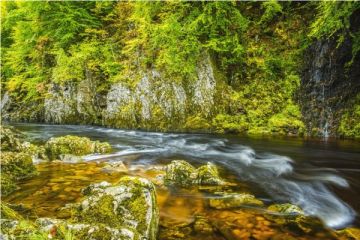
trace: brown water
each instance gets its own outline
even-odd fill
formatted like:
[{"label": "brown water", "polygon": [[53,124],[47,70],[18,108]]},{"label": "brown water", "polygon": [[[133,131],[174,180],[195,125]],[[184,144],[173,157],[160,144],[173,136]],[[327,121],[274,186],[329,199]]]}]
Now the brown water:
[{"label": "brown water", "polygon": [[[360,142],[329,140],[328,141],[287,138],[262,138],[256,139],[247,137],[199,134],[158,133],[120,130],[86,126],[78,126],[31,124],[13,124],[25,133],[31,141],[43,142],[51,137],[69,134],[89,137],[94,140],[108,141],[114,148],[114,154],[105,158],[101,156],[89,156],[84,163],[75,164],[63,163],[44,163],[37,165],[40,175],[20,183],[21,189],[4,200],[14,203],[22,204],[31,210],[26,213],[35,218],[48,216],[63,218],[70,217],[58,209],[66,204],[81,201],[81,189],[92,183],[104,181],[114,183],[124,174],[142,176],[155,180],[156,171],[146,171],[150,166],[167,164],[173,159],[184,159],[197,166],[209,162],[213,162],[222,169],[221,175],[236,183],[234,191],[249,191],[268,205],[274,203],[291,203],[301,206],[307,214],[319,218],[329,227],[338,228],[353,226],[360,226],[358,217],[360,194]],[[273,239],[291,239],[291,235],[297,239],[335,239],[334,235],[325,227],[318,225],[312,226],[313,230],[308,233],[279,224],[274,220],[268,219],[263,209],[252,209],[246,208],[222,211],[209,208],[207,202],[211,195],[197,189],[164,189],[157,186],[157,194],[161,217],[160,239],[165,239],[170,227],[177,226],[177,234],[183,234],[188,239],[223,239],[224,234],[229,239],[246,239],[250,235],[257,239],[267,239],[271,236],[278,236]],[[202,216],[210,219],[211,225],[223,230],[221,235],[218,230],[200,235],[193,232]],[[106,161],[116,162],[123,161],[129,169],[128,173],[106,172],[103,168]]]},{"label": "brown water", "polygon": [[[187,239],[224,239],[224,235],[229,239],[247,239],[251,237],[255,239],[268,239],[275,236],[279,239],[289,239],[293,236],[297,239],[337,239],[335,234],[325,227],[317,225],[310,233],[305,233],[298,229],[292,229],[287,226],[281,225],[268,218],[263,209],[240,208],[229,210],[216,210],[208,207],[209,194],[196,188],[188,189],[157,187],[157,200],[160,211],[160,228],[159,239],[167,239],[167,234],[174,228]],[[55,162],[37,164],[39,175],[23,181],[19,184],[20,189],[3,200],[7,202],[21,205],[24,210],[23,214],[35,219],[39,217],[66,218],[72,217],[67,213],[65,214],[61,208],[70,203],[79,203],[82,198],[81,190],[92,183],[104,181],[115,183],[124,175],[134,175],[148,178],[156,182],[157,170],[145,170],[149,167],[138,166],[126,173],[110,172],[104,170],[104,162],[100,163],[92,162],[72,164]],[[198,218],[205,218],[218,229],[224,229],[220,232],[214,229],[201,233],[194,231],[195,225],[199,225]],[[232,190],[243,191],[250,191],[245,183],[238,183],[232,186]]]}]

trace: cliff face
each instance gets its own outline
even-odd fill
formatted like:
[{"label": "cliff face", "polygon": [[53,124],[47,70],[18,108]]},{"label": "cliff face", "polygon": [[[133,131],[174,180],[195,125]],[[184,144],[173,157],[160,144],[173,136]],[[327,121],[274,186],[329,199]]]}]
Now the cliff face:
[{"label": "cliff face", "polygon": [[331,136],[337,136],[342,117],[353,102],[355,98],[356,94],[360,92],[360,57],[358,53],[354,58],[351,65],[353,44],[350,35],[356,33],[360,28],[360,15],[355,12],[351,20],[351,25],[350,32],[346,34],[345,40],[338,46],[338,41],[334,38],[326,40],[319,40],[315,42],[309,47],[304,56],[304,69],[302,73],[300,92],[300,99],[303,118],[306,125],[308,134],[313,135],[326,137]]},{"label": "cliff face", "polygon": [[93,124],[124,128],[135,128],[159,130],[169,130],[200,129],[203,127],[193,125],[194,117],[200,121],[213,115],[216,111],[215,94],[222,89],[217,89],[217,81],[214,76],[212,63],[208,54],[204,53],[197,66],[197,78],[189,80],[189,84],[178,83],[162,77],[162,73],[155,69],[140,70],[133,73],[133,77],[140,80],[131,86],[121,82],[112,84],[108,90],[101,93],[97,90],[101,82],[89,75],[85,80],[78,82],[68,82],[64,84],[50,83],[45,100],[38,103],[36,111],[40,117],[30,119],[28,115],[22,115],[18,106],[5,94],[2,103],[3,116],[5,120],[16,121],[37,121],[60,124]]}]

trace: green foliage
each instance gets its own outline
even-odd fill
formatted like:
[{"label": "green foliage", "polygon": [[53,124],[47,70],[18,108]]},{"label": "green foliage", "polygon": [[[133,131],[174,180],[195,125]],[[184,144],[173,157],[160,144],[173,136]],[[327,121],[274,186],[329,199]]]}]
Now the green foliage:
[{"label": "green foliage", "polygon": [[[3,14],[1,19],[2,45],[2,83],[18,106],[32,105],[21,112],[25,120],[37,118],[35,112],[41,112],[41,104],[47,96],[50,83],[54,82],[61,85],[68,81],[76,84],[86,79],[95,84],[96,94],[102,96],[106,94],[112,83],[119,81],[133,89],[145,72],[154,69],[161,73],[161,81],[175,82],[185,87],[186,94],[190,96],[192,92],[191,84],[196,78],[199,61],[204,53],[210,54],[213,69],[222,78],[217,78],[214,108],[205,119],[201,113],[193,113],[190,106],[184,116],[169,119],[158,105],[151,107],[151,120],[141,121],[141,103],[129,102],[120,109],[118,116],[108,117],[106,124],[118,127],[138,128],[168,130],[169,127],[188,130],[214,130],[218,132],[282,134],[301,132],[302,127],[301,118],[293,99],[299,86],[302,51],[312,39],[328,38],[337,35],[340,43],[349,31],[350,17],[360,7],[359,2],[317,2],[313,3],[279,2],[273,0],[264,2],[208,2],[204,1],[192,2],[181,1],[137,2],[109,2],[105,1],[75,2],[71,1],[53,2],[5,2],[1,4]],[[351,33],[353,45],[353,59],[360,49],[360,33]]]},{"label": "green foliage", "polygon": [[265,13],[261,16],[260,23],[265,23],[269,22],[274,19],[274,18],[277,14],[282,12],[282,7],[276,0],[272,0],[270,1],[266,1],[262,3],[262,8],[265,9],[264,12]]},{"label": "green foliage", "polygon": [[[337,2],[339,1],[323,1],[318,6],[318,15],[314,21],[311,26],[311,31],[309,34],[310,37],[321,38],[325,37],[326,38],[333,36],[336,33],[340,31],[346,31],[350,26],[350,17],[354,11],[360,8],[360,3],[355,1]],[[344,39],[338,39],[341,41]]]},{"label": "green foliage", "polygon": [[294,105],[293,103],[289,103],[283,111],[277,114],[272,116],[269,120],[268,125],[269,130],[274,134],[279,134],[283,135],[290,134],[297,135],[301,135],[303,134],[305,130],[305,126],[303,122],[301,120],[301,113],[298,106]]}]

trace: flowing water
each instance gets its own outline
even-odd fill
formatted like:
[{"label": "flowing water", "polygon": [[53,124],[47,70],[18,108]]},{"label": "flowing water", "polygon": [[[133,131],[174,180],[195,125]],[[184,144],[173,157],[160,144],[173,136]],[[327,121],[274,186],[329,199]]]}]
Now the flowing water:
[{"label": "flowing water", "polygon": [[[360,208],[358,204],[360,197],[360,142],[327,139],[327,141],[292,138],[254,138],[235,136],[200,134],[162,133],[133,131],[86,126],[30,124],[12,124],[27,135],[30,141],[43,142],[54,136],[73,135],[89,137],[93,140],[108,141],[115,149],[113,154],[87,156],[85,162],[76,164],[52,163],[40,163],[37,167],[41,175],[20,183],[21,189],[4,200],[14,203],[21,203],[33,210],[37,217],[65,217],[57,209],[67,203],[76,202],[81,199],[80,189],[94,182],[106,181],[115,182],[124,174],[144,176],[155,179],[156,170],[147,171],[148,167],[166,164],[175,159],[184,159],[197,166],[210,161],[221,167],[221,175],[238,183],[237,188],[251,192],[268,204],[290,202],[300,206],[307,214],[315,216],[322,220],[327,227],[340,228],[351,226],[360,226],[358,215]],[[169,191],[157,189],[158,201],[162,218],[167,218],[167,222],[176,221],[191,221],[195,212],[204,212],[206,195],[190,189]],[[123,161],[130,170],[126,173],[104,171],[103,165],[108,162]],[[242,210],[243,223],[250,219],[262,219],[261,214],[256,216],[261,209],[253,210]],[[224,212],[214,211],[208,214],[219,220]],[[234,212],[229,212],[226,216],[229,220]],[[260,232],[267,232],[263,228],[259,228]],[[246,226],[253,226],[250,221]],[[234,216],[234,221],[239,221]],[[262,227],[266,228],[266,222]]]}]

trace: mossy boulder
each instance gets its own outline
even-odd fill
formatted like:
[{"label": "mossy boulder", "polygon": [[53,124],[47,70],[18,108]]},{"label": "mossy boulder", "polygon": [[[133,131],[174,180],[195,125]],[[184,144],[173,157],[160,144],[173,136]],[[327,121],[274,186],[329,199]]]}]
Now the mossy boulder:
[{"label": "mossy boulder", "polygon": [[139,235],[139,239],[156,239],[158,226],[159,216],[154,185],[149,181],[145,179],[136,177],[122,177],[117,185],[110,185],[105,182],[98,184],[92,185],[84,190],[86,197],[81,203],[80,210],[77,217],[77,221],[89,224],[103,224],[111,228],[115,228],[117,229],[124,228],[132,230],[135,235]]},{"label": "mossy boulder", "polygon": [[193,185],[195,181],[196,183],[197,177],[197,173],[196,168],[187,162],[183,160],[173,160],[171,163],[166,166],[166,174],[164,178],[164,181],[166,185],[171,185],[185,186]]},{"label": "mossy boulder", "polygon": [[245,205],[246,206],[250,205],[251,206],[262,206],[264,205],[262,201],[258,199],[253,195],[245,193],[221,193],[223,194],[219,194],[213,198],[209,198],[209,206],[216,209],[224,209],[237,208]]},{"label": "mossy boulder", "polygon": [[19,151],[21,150],[22,142],[20,138],[21,137],[21,133],[17,131],[12,127],[8,126],[0,126],[0,134],[1,150],[4,151]]},{"label": "mossy boulder", "polygon": [[1,187],[2,195],[5,196],[17,189],[16,183],[18,180],[30,177],[36,175],[37,173],[36,169],[33,163],[31,155],[26,153],[18,152],[1,152],[1,164],[0,162],[1,169]]},{"label": "mossy boulder", "polygon": [[175,185],[179,186],[184,187],[195,185],[220,185],[225,183],[219,176],[218,170],[216,166],[212,163],[208,163],[202,166],[197,169],[189,163],[183,160],[174,160],[166,166],[165,171],[166,169],[166,174],[164,178],[165,185]]},{"label": "mossy boulder", "polygon": [[1,167],[1,172],[9,174],[11,177],[17,180],[26,178],[32,176],[36,174],[36,169],[29,154],[20,152],[21,153],[15,152],[2,152]]},{"label": "mossy boulder", "polygon": [[68,155],[81,156],[94,153],[107,153],[111,151],[111,147],[109,143],[96,141],[91,141],[88,137],[83,137],[73,136],[67,135],[67,136],[52,138],[45,143],[45,152],[50,160],[61,159],[64,155]]},{"label": "mossy boulder", "polygon": [[207,164],[202,166],[197,169],[197,180],[198,184],[203,185],[220,185],[224,184],[224,181],[219,177],[219,173],[217,167],[213,164],[209,162]]}]

